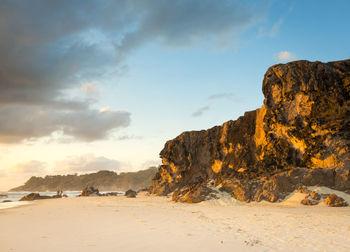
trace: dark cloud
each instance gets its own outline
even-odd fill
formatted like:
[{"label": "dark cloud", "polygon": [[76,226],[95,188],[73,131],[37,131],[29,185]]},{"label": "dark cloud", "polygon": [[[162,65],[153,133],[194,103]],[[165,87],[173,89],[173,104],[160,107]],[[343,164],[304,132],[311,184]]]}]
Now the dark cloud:
[{"label": "dark cloud", "polygon": [[[130,51],[145,43],[155,40],[173,46],[186,46],[198,42],[205,42],[217,44],[228,43],[239,34],[242,29],[254,23],[256,19],[253,9],[247,5],[234,0],[213,1],[209,0],[179,0],[175,1],[159,0],[121,0],[117,1],[69,0],[52,1],[42,0],[21,1],[17,0],[2,0],[0,4],[0,98],[0,142],[19,142],[26,139],[47,136],[58,130],[81,140],[89,141],[104,138],[111,129],[128,126],[130,119],[130,113],[111,112],[107,115],[100,114],[91,108],[94,101],[88,98],[80,99],[70,98],[67,94],[70,90],[77,89],[84,84],[112,76],[120,71],[123,60]],[[88,128],[83,130],[82,123]]]},{"label": "dark cloud", "polygon": [[8,106],[0,108],[0,115],[5,119],[0,121],[0,142],[9,143],[17,142],[25,139],[38,138],[49,135],[53,132],[59,131],[65,135],[72,136],[77,139],[84,141],[92,141],[106,138],[111,131],[116,128],[129,126],[130,122],[130,115],[128,112],[120,111],[115,111],[109,110],[100,112],[100,111],[91,109],[65,112],[65,111],[48,108],[44,108],[39,106]]},{"label": "dark cloud", "polygon": [[209,106],[205,106],[203,107],[202,107],[197,110],[193,113],[192,114],[193,117],[197,117],[202,116],[202,115],[204,112],[209,110],[210,108]]},{"label": "dark cloud", "polygon": [[53,171],[57,173],[70,172],[76,172],[80,173],[93,172],[101,170],[112,170],[117,171],[121,169],[124,165],[124,164],[116,160],[111,159],[104,157],[96,157],[92,154],[87,154],[79,156],[70,157],[65,160],[57,162]]}]

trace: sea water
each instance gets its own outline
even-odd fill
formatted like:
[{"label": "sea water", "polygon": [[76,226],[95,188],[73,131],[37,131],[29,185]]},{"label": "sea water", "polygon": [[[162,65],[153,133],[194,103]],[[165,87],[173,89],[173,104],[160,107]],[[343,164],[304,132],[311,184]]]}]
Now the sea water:
[{"label": "sea water", "polygon": [[[31,193],[33,192],[0,192],[0,210],[3,209],[10,208],[23,205],[30,204],[30,202],[26,201],[19,201],[22,197]],[[69,197],[74,197],[80,195],[81,191],[64,191],[63,194],[65,194]],[[42,196],[53,196],[57,194],[56,192],[35,192],[33,193],[38,193]],[[5,201],[12,201],[10,202],[3,202]]]}]

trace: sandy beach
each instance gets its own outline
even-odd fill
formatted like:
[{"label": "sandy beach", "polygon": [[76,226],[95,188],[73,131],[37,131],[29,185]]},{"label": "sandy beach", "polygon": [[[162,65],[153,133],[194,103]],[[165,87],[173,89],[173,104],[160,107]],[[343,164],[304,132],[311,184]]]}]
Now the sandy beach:
[{"label": "sandy beach", "polygon": [[330,208],[323,205],[310,207],[306,206],[293,206],[293,200],[298,200],[300,196],[295,195],[283,204],[254,203],[250,204],[220,200],[205,202],[198,204],[184,204],[171,202],[170,198],[164,197],[140,196],[136,198],[114,197],[79,197],[36,201],[31,204],[9,209],[0,210],[0,222],[3,230],[0,234],[0,251],[145,251],[326,251],[350,251],[350,208]]}]

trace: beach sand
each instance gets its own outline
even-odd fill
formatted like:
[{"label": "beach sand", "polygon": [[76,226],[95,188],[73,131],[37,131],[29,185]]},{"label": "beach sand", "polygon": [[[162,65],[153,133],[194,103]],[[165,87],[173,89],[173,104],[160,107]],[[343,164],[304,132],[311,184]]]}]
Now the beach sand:
[{"label": "beach sand", "polygon": [[171,199],[166,197],[140,196],[136,198],[114,197],[81,197],[44,200],[36,201],[31,204],[15,208],[0,210],[0,251],[23,251],[27,252],[52,251],[140,251],[226,251],[350,251],[350,207],[338,208],[330,208],[323,205],[319,206],[293,206],[293,199],[296,203],[301,196],[296,194],[290,197],[289,204],[274,204],[260,203],[246,204],[225,199],[194,204],[171,203]]}]

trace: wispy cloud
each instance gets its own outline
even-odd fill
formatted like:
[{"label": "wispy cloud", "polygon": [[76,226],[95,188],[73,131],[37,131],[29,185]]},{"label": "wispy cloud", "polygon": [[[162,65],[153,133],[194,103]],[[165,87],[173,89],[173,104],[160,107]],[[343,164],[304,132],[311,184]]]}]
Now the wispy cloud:
[{"label": "wispy cloud", "polygon": [[275,22],[272,26],[268,28],[264,27],[263,26],[259,28],[257,37],[260,38],[266,36],[270,37],[271,38],[275,38],[278,33],[281,27],[284,22],[284,18],[280,18],[279,20]]},{"label": "wispy cloud", "polygon": [[70,173],[75,172],[79,173],[94,172],[101,170],[112,170],[116,171],[121,170],[124,165],[123,163],[116,160],[100,156],[98,157],[92,154],[84,154],[86,155],[68,157],[66,160],[56,162],[54,169],[54,173]]},{"label": "wispy cloud", "polygon": [[193,117],[197,117],[202,116],[204,112],[209,110],[210,108],[210,106],[206,106],[202,107],[197,110],[193,113],[192,114]]},{"label": "wispy cloud", "polygon": [[276,59],[282,62],[285,62],[290,61],[295,59],[296,57],[295,55],[288,51],[282,51],[278,53],[275,56]]},{"label": "wispy cloud", "polygon": [[124,134],[126,135],[122,135],[118,137],[117,136],[117,140],[123,141],[126,140],[140,140],[144,138],[141,136],[134,135],[130,135]]},{"label": "wispy cloud", "polygon": [[239,98],[236,98],[234,94],[234,93],[229,92],[227,93],[220,93],[214,94],[208,97],[208,100],[217,100],[224,99],[232,101],[239,101]]},{"label": "wispy cloud", "polygon": [[273,25],[270,31],[269,32],[269,36],[271,37],[275,37],[280,29],[281,25],[283,24],[284,20],[282,17],[281,19],[280,19],[275,23]]},{"label": "wispy cloud", "polygon": [[80,91],[85,93],[90,96],[94,96],[99,95],[102,91],[102,89],[98,88],[96,83],[87,83],[83,85],[79,88]]}]

